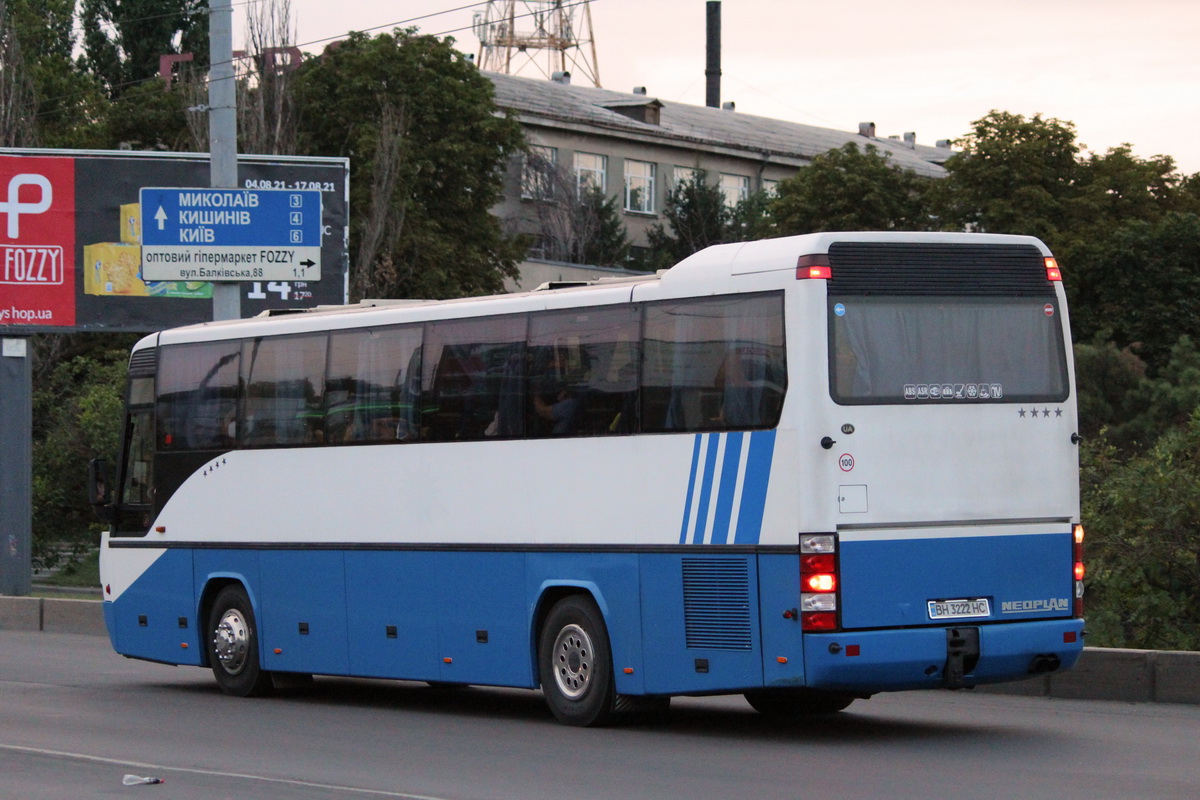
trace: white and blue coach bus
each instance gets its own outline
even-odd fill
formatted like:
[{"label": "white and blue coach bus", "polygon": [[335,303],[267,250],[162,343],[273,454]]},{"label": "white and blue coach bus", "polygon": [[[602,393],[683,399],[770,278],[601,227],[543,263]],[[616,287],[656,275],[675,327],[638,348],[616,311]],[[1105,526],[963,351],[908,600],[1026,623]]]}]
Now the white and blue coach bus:
[{"label": "white and blue coach bus", "polygon": [[758,711],[778,715],[837,711],[875,692],[1006,682],[1074,665],[1082,650],[1082,529],[1079,525],[1077,419],[1066,307],[1059,270],[1044,244],[1029,237],[965,234],[828,233],[711,247],[656,276],[462,300],[353,307],[192,326],[149,335],[132,351],[123,448],[110,497],[95,477],[96,501],[113,520],[100,550],[104,608],[113,647],[130,658],[211,668],[222,690],[235,695],[263,694],[284,679],[317,674],[540,689],[564,724],[597,725],[627,711],[662,709],[672,695],[743,694]]}]

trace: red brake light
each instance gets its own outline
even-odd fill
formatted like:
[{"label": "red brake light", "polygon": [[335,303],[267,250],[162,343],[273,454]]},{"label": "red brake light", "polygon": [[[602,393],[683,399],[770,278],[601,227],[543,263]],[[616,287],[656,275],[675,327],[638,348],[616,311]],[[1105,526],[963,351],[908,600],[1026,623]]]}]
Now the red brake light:
[{"label": "red brake light", "polygon": [[817,573],[804,576],[804,583],[803,590],[810,592],[828,593],[834,591],[836,587],[836,579],[835,575],[828,573]]},{"label": "red brake light", "polygon": [[827,254],[811,254],[798,257],[796,277],[798,280],[805,279],[823,279],[827,280],[832,277]]},{"label": "red brake light", "polygon": [[1044,260],[1046,271],[1047,280],[1052,281],[1062,281],[1062,276],[1061,271],[1057,264],[1056,259],[1052,257],[1045,257]]}]

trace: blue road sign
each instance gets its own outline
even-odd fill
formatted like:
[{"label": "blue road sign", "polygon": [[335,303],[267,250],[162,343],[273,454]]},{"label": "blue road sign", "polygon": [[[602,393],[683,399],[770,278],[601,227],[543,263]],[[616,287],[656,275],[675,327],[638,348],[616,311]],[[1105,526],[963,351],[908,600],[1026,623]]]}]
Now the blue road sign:
[{"label": "blue road sign", "polygon": [[148,280],[319,280],[322,225],[320,192],[303,190],[257,190],[190,188],[141,188],[140,196],[141,207],[143,276]]}]

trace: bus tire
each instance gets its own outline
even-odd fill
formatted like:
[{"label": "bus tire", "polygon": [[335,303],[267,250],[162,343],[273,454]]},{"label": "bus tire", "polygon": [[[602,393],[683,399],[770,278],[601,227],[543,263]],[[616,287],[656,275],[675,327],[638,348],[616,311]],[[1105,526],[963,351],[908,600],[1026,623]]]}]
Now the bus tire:
[{"label": "bus tire", "polygon": [[755,710],[764,715],[775,718],[781,718],[836,713],[848,707],[856,698],[852,695],[806,688],[793,688],[789,689],[767,689],[751,691],[744,694],[745,699]]},{"label": "bus tire", "polygon": [[240,697],[262,696],[271,693],[273,686],[271,674],[260,667],[260,647],[254,612],[247,593],[241,585],[233,584],[221,589],[214,602],[209,616],[206,644],[209,662],[216,681],[224,693]]},{"label": "bus tire", "polygon": [[574,595],[562,599],[553,606],[542,627],[539,643],[539,672],[544,696],[554,716],[562,724],[581,727],[602,725],[611,721],[615,710],[615,695],[610,644],[602,614],[590,597]]}]

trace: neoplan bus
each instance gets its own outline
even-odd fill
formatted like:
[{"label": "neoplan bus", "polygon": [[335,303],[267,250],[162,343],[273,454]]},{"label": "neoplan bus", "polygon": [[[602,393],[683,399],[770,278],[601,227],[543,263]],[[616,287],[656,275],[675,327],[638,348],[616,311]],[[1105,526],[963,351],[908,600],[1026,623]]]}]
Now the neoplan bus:
[{"label": "neoplan bus", "polygon": [[564,724],[597,725],[625,712],[663,709],[671,696],[742,693],[759,712],[782,715],[837,711],[876,692],[983,685],[1071,667],[1082,653],[1082,529],[1079,525],[1077,419],[1066,304],[1058,268],[1044,244],[1029,237],[967,234],[830,233],[711,247],[656,276],[462,300],[354,307],[191,326],[148,335],[131,353],[123,448],[110,499],[96,476],[94,497],[113,522],[100,551],[105,614],[113,647],[130,658],[210,668],[224,692],[262,694],[283,680],[316,674],[539,688]]}]

